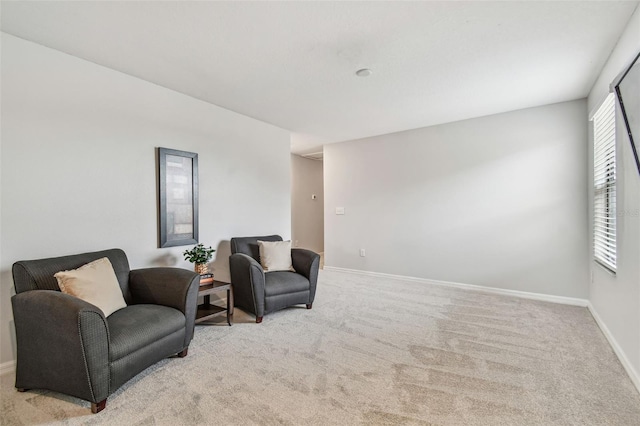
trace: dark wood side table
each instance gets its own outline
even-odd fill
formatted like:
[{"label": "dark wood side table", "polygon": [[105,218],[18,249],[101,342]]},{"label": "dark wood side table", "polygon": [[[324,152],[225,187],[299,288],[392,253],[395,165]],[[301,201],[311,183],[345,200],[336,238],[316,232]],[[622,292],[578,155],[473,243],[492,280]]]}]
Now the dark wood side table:
[{"label": "dark wood side table", "polygon": [[[198,324],[204,323],[217,316],[226,315],[228,326],[232,325],[234,305],[233,300],[233,293],[231,284],[214,280],[211,284],[201,285],[198,292],[198,297],[203,296],[203,303],[198,305],[195,323]],[[210,298],[211,294],[217,293],[226,291],[226,307],[225,307],[210,303]]]}]

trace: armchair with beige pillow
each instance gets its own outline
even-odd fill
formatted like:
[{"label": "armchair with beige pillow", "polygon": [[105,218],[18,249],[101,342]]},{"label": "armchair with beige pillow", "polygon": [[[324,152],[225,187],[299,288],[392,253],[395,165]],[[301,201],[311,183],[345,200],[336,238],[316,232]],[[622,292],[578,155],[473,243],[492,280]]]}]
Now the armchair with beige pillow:
[{"label": "armchair with beige pillow", "polygon": [[315,295],[318,276],[320,256],[312,251],[298,248],[291,248],[291,241],[283,241],[279,235],[269,235],[271,236],[231,238],[230,272],[234,295],[235,305],[255,315],[257,324],[261,322],[265,314],[297,304],[305,304],[307,308],[311,310]]},{"label": "armchair with beige pillow", "polygon": [[13,276],[16,294],[12,299],[17,344],[16,387],[21,391],[32,389],[48,389],[77,397],[91,402],[92,413],[105,409],[107,397],[138,373],[164,358],[175,355],[185,356],[193,336],[199,283],[199,276],[192,271],[175,268],[151,268],[131,270],[125,253],[118,248],[104,251],[37,260],[20,261],[13,264]]}]

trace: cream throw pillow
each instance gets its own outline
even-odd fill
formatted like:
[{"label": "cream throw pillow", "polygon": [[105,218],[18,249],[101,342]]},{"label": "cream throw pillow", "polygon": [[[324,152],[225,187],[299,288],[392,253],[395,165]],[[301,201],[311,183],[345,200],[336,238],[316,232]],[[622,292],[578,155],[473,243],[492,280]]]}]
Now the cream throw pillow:
[{"label": "cream throw pillow", "polygon": [[63,271],[59,272],[54,275],[62,292],[79,298],[100,308],[106,317],[118,310],[127,306],[112,265],[107,257],[105,257],[84,265],[75,270]]},{"label": "cream throw pillow", "polygon": [[263,241],[258,241],[260,258],[261,265],[265,271],[269,272],[274,271],[294,271],[291,255],[291,241],[277,241],[273,242]]}]

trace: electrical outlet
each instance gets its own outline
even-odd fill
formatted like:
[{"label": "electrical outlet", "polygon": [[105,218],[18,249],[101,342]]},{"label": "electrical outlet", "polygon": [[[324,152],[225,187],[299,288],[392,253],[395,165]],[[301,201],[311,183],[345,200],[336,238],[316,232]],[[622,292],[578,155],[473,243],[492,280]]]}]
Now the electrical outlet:
[{"label": "electrical outlet", "polygon": [[344,215],[345,213],[345,208],[343,207],[336,207],[335,212],[336,215]]},{"label": "electrical outlet", "polygon": [[365,254],[365,250],[366,249],[362,248],[360,250],[360,257],[365,257],[366,253]]}]

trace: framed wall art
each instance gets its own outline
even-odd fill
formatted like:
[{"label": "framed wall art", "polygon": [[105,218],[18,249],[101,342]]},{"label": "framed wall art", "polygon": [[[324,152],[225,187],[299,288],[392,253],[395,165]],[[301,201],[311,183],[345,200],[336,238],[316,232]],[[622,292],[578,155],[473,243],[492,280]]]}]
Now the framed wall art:
[{"label": "framed wall art", "polygon": [[198,240],[198,154],[189,152],[163,148],[157,148],[158,168],[158,188],[159,194],[158,198],[159,212],[158,216],[159,232],[159,248],[196,244]]}]

